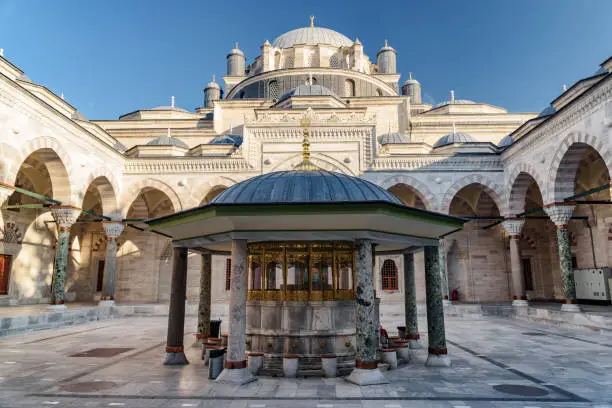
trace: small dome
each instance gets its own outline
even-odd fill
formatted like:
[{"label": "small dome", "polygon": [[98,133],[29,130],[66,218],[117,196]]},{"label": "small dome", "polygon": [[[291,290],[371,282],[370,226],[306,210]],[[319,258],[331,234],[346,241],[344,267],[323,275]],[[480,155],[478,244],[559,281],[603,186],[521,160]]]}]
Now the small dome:
[{"label": "small dome", "polygon": [[556,109],[551,105],[550,105],[547,107],[539,113],[538,117],[543,117],[552,115],[556,113]]},{"label": "small dome", "polygon": [[149,110],[156,111],[177,111],[189,113],[190,112],[183,108],[168,106],[157,106],[152,108]]},{"label": "small dome", "polygon": [[388,133],[382,135],[378,138],[379,142],[381,145],[392,144],[403,144],[410,143],[410,142],[407,136],[403,134],[399,133]]},{"label": "small dome", "polygon": [[450,99],[452,100],[447,100],[437,104],[435,107],[446,106],[444,105],[454,104],[465,105],[472,104],[476,104],[476,102],[470,100],[458,99]]},{"label": "small dome", "polygon": [[210,204],[272,204],[295,203],[370,202],[385,202],[402,205],[399,199],[381,187],[363,179],[339,173],[323,170],[291,170],[275,172],[257,176],[232,186],[214,198]]},{"label": "small dome", "polygon": [[163,135],[148,142],[147,145],[150,146],[175,146],[188,149],[189,148],[187,144],[179,139],[174,137],[170,137],[166,135]]},{"label": "small dome", "polygon": [[215,88],[213,89],[221,89],[220,85],[214,81],[214,78],[213,81],[208,83],[205,87],[205,91],[207,89]]},{"label": "small dome", "polygon": [[31,79],[26,75],[22,73],[17,79],[24,82],[33,83]]},{"label": "small dome", "polygon": [[303,84],[282,95],[279,101],[285,100],[293,96],[331,96],[338,97],[333,91],[326,87],[321,85],[315,84],[312,85],[308,84]]},{"label": "small dome", "polygon": [[234,55],[238,55],[244,57],[244,55],[243,51],[236,47],[237,48],[231,49],[227,56],[230,57],[228,56]]},{"label": "small dome", "polygon": [[340,47],[344,46],[349,47],[353,45],[353,42],[347,37],[331,29],[320,27],[303,27],[287,32],[276,38],[272,44],[274,47],[281,48],[289,48],[298,44],[313,45],[322,44],[331,45],[336,47]]},{"label": "small dome", "polygon": [[211,140],[208,144],[226,144],[230,145],[239,146],[242,144],[243,138],[241,135],[233,135],[230,134],[226,135],[221,135],[217,136]]},{"label": "small dome", "polygon": [[434,145],[434,148],[436,148],[452,144],[459,143],[466,143],[477,142],[471,135],[465,133],[459,132],[454,132],[453,132],[440,138]]},{"label": "small dome", "polygon": [[513,139],[512,139],[510,134],[508,135],[507,135],[503,138],[500,141],[497,146],[499,147],[503,147],[504,148],[509,146],[514,143]]},{"label": "small dome", "polygon": [[396,53],[398,52],[393,48],[394,47],[389,46],[387,40],[385,40],[385,44],[377,53],[377,55],[381,53],[386,51],[390,51]]}]

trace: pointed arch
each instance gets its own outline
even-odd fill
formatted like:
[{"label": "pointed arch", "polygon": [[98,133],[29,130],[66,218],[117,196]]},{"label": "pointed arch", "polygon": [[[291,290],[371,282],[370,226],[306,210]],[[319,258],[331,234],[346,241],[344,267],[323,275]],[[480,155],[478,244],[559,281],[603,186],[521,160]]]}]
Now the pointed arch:
[{"label": "pointed arch", "polygon": [[121,214],[118,203],[119,189],[113,174],[107,167],[103,166],[96,169],[89,174],[86,181],[78,191],[77,195],[81,202],[83,202],[88,191],[93,187],[97,189],[100,195],[102,203],[103,215],[113,218],[120,218]]},{"label": "pointed arch", "polygon": [[148,187],[151,188],[156,189],[166,194],[171,203],[175,212],[181,211],[183,208],[182,202],[176,192],[168,185],[160,180],[147,178],[149,179],[140,180],[134,183],[128,188],[120,201],[121,203],[121,213],[123,218],[126,218],[128,212],[132,204],[138,197],[143,189]]},{"label": "pointed arch", "polygon": [[500,214],[507,214],[504,197],[503,189],[489,178],[479,174],[474,174],[472,175],[466,176],[455,182],[444,194],[440,207],[440,213],[448,214],[450,210],[450,205],[453,199],[460,190],[472,184],[479,184],[483,186],[483,190],[490,196],[499,210]]},{"label": "pointed arch", "polygon": [[514,168],[508,181],[508,186],[511,188],[507,194],[508,201],[507,206],[509,213],[505,215],[514,215],[523,212],[525,209],[525,200],[527,195],[527,191],[532,184],[535,183],[540,192],[544,194],[545,185],[541,176],[532,166],[526,163],[522,163]]},{"label": "pointed arch", "polygon": [[383,188],[387,190],[397,185],[404,185],[411,189],[421,200],[428,211],[437,211],[437,201],[435,196],[426,184],[415,178],[408,175],[401,174],[399,175],[394,175],[382,181],[379,185]]}]

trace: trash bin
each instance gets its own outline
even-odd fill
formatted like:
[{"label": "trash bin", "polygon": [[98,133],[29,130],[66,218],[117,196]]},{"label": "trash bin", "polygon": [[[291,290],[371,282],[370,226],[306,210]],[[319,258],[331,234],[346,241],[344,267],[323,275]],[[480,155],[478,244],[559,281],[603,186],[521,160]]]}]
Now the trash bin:
[{"label": "trash bin", "polygon": [[406,327],[404,326],[397,326],[398,332],[400,338],[405,338],[406,336]]},{"label": "trash bin", "polygon": [[211,320],[210,323],[210,337],[217,338],[221,337],[220,336],[220,328],[222,320]]},{"label": "trash bin", "polygon": [[221,349],[212,349],[208,352],[210,353],[209,357],[209,369],[208,371],[209,379],[216,379],[223,369],[224,358],[225,350]]}]

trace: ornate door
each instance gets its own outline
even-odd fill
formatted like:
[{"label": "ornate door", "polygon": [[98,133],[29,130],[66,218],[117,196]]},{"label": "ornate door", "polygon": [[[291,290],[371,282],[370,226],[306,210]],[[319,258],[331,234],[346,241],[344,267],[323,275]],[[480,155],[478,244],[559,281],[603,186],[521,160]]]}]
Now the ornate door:
[{"label": "ornate door", "polygon": [[0,255],[0,295],[7,295],[8,293],[9,278],[10,274],[11,256],[9,255]]}]

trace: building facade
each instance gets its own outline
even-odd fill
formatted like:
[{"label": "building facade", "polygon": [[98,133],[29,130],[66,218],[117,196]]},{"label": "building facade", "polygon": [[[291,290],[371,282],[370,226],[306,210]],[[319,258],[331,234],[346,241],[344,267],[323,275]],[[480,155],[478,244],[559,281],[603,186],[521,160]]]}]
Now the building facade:
[{"label": "building facade", "polygon": [[[170,238],[147,231],[144,220],[204,205],[229,186],[261,174],[294,168],[301,160],[302,130],[300,120],[308,108],[313,112],[310,127],[311,161],[320,168],[363,178],[385,188],[407,205],[470,219],[465,228],[444,238],[442,247],[448,284],[447,297],[455,292],[460,302],[484,303],[517,300],[572,300],[566,262],[571,259],[571,269],[608,267],[612,261],[612,213],[608,207],[612,153],[612,59],[608,58],[594,75],[577,82],[555,98],[542,113],[513,113],[493,105],[454,98],[433,106],[422,101],[420,83],[410,75],[402,84],[396,68],[397,51],[386,43],[371,61],[359,39],[354,41],[332,30],[316,26],[294,29],[261,46],[260,55],[249,64],[238,45],[228,53],[224,89],[214,79],[204,87],[203,105],[193,112],[171,105],[135,111],[111,120],[88,120],[73,106],[29,78],[5,57],[0,57],[0,170],[2,213],[0,304],[46,303],[63,284],[65,301],[95,301],[112,297],[119,302],[162,302],[169,299],[172,250]],[[403,309],[403,258],[401,254],[377,255],[375,267],[376,292],[382,307]],[[229,298],[231,264],[226,254],[212,255],[213,317],[224,315]],[[190,255],[187,290],[189,302],[198,300],[200,275],[199,256]],[[417,300],[424,301],[423,254],[416,253]],[[60,221],[58,205],[72,207],[69,219]],[[66,268],[65,282],[52,282],[57,267]],[[67,259],[61,254],[66,245]]]}]

